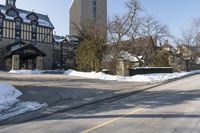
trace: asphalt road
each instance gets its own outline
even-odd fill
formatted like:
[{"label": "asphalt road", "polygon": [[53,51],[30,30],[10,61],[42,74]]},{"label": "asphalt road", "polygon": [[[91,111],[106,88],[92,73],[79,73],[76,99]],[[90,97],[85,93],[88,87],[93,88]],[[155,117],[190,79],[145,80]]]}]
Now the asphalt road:
[{"label": "asphalt road", "polygon": [[63,75],[47,74],[13,74],[5,72],[0,72],[0,82],[7,82],[12,84],[24,94],[20,98],[20,100],[25,101],[36,101],[42,103],[46,103],[50,106],[59,105],[63,106],[64,105],[74,104],[78,101],[88,101],[102,95],[104,95],[116,93],[120,91],[127,90],[136,90],[139,88],[149,86],[149,84],[147,83],[141,83],[125,82],[107,81],[91,79],[88,79],[77,77]]},{"label": "asphalt road", "polygon": [[0,133],[199,133],[200,129],[200,75],[190,77],[176,81],[130,96],[126,98],[115,100],[110,100],[100,103],[93,105],[89,105],[79,109],[68,112],[61,113],[53,115],[48,117],[25,123],[12,125],[0,126]]},{"label": "asphalt road", "polygon": [[[62,110],[66,110],[86,104],[91,103],[96,101],[100,101],[103,99],[112,97],[117,95],[121,95],[124,92],[135,91],[142,90],[149,87],[155,86],[155,84],[144,83],[126,82],[106,81],[93,79],[89,79],[83,78],[64,75],[52,74],[13,74],[5,72],[0,71],[0,82],[6,82],[10,83],[23,93],[23,95],[19,97],[19,100],[24,102],[29,101],[33,102],[46,103],[48,104],[47,108],[43,108],[43,109],[32,112],[28,112],[8,119],[4,121],[0,121],[0,125],[14,123],[36,119],[40,117],[44,117],[44,116],[53,114]],[[12,110],[12,107],[9,111],[15,113],[16,110]]]}]

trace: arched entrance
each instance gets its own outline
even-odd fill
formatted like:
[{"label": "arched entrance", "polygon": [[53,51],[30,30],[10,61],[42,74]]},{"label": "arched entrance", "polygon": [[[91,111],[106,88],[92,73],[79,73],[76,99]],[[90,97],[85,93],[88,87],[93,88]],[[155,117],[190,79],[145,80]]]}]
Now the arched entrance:
[{"label": "arched entrance", "polygon": [[8,48],[8,52],[5,58],[7,63],[6,63],[8,68],[16,70],[21,69],[27,69],[31,70],[36,69],[43,69],[43,58],[46,54],[39,49],[35,46],[31,44],[26,44],[23,42],[18,42],[17,44],[16,42],[14,46],[13,44]]}]

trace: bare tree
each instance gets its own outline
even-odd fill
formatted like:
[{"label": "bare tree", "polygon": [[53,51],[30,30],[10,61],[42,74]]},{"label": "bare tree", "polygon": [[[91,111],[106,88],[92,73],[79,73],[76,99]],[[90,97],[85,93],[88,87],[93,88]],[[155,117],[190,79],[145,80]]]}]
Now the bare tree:
[{"label": "bare tree", "polygon": [[[130,30],[129,35],[130,38],[129,39],[131,44],[128,46],[132,46],[131,47],[129,50],[131,53],[136,55],[136,57],[139,56],[143,56],[143,61],[144,59],[143,65],[146,66],[150,64],[153,59],[156,55],[158,50],[157,42],[160,41],[165,40],[165,38],[169,37],[169,31],[167,26],[162,24],[152,16],[144,16],[146,17],[142,17],[137,21],[136,26],[133,26],[133,30]],[[139,61],[139,58],[138,59]]]},{"label": "bare tree", "polygon": [[193,27],[194,39],[194,45],[197,45],[195,46],[200,47],[200,17],[199,19],[195,19],[193,23]]},{"label": "bare tree", "polygon": [[[108,26],[109,32],[110,37],[109,35],[110,42],[114,42],[115,46],[113,46],[113,48],[112,52],[116,55],[113,56],[116,57],[122,50],[127,51],[131,54],[136,55],[136,59],[139,56],[143,56],[143,59],[139,58],[138,59],[141,63],[142,65],[147,66],[154,56],[157,49],[157,42],[163,40],[161,41],[165,40],[165,38],[169,37],[169,33],[168,26],[162,24],[157,20],[153,17],[148,15],[143,17],[140,16],[140,12],[142,11],[142,8],[138,0],[129,0],[126,4],[126,6],[128,10],[128,12],[121,17],[119,16],[115,16],[110,22]],[[145,62],[142,61],[145,60]],[[123,41],[126,40],[128,41]]]},{"label": "bare tree", "polygon": [[191,25],[187,30],[183,30],[181,39],[179,39],[178,43],[180,44],[184,44],[186,45],[200,47],[200,19],[195,19]]},{"label": "bare tree", "polygon": [[127,0],[129,1],[125,3],[126,9],[127,7],[127,12],[123,15],[121,16],[117,15],[112,18],[113,19],[108,20],[108,42],[113,45],[111,46],[113,47],[109,47],[109,52],[112,53],[112,60],[110,60],[111,64],[110,65],[110,69],[114,70],[116,66],[116,64],[115,63],[118,56],[119,52],[125,48],[124,46],[126,43],[125,39],[128,39],[128,34],[130,34],[130,31],[135,29],[132,27],[136,27],[136,23],[134,22],[137,22],[139,14],[142,10],[139,0]]},{"label": "bare tree", "polygon": [[140,32],[139,30],[140,37],[150,38],[151,36],[154,39],[156,44],[154,45],[157,45],[157,41],[162,41],[169,37],[170,36],[169,33],[169,29],[167,25],[164,25],[162,24],[156,19],[152,16],[146,16],[142,18],[140,19],[142,19],[141,23]]},{"label": "bare tree", "polygon": [[127,6],[128,11],[125,15],[121,16],[116,15],[109,23],[108,27],[109,37],[110,42],[113,42],[118,43],[122,41],[127,35],[130,30],[131,29],[132,29],[135,23],[134,22],[138,19],[138,15],[139,13],[142,9],[140,4],[138,0],[129,0],[126,4],[125,2],[126,8]]}]

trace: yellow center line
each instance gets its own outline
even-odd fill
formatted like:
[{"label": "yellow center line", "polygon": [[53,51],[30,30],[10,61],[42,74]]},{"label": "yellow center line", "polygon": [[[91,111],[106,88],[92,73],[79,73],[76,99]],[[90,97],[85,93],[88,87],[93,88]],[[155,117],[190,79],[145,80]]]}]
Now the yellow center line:
[{"label": "yellow center line", "polygon": [[121,117],[110,120],[106,122],[100,124],[92,128],[82,131],[81,133],[88,133],[100,128],[113,123],[117,121],[122,119],[127,116],[141,111],[144,110],[144,106],[143,108],[140,108],[129,113],[121,116]]}]

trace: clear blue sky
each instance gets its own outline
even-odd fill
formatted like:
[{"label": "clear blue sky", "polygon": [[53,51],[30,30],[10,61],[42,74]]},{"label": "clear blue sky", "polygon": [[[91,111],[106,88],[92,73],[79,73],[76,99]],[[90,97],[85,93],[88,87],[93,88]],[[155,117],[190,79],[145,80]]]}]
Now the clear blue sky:
[{"label": "clear blue sky", "polygon": [[[145,10],[146,13],[154,16],[160,20],[163,23],[168,25],[172,34],[179,36],[181,34],[181,30],[189,26],[193,19],[198,18],[200,18],[200,0],[140,0],[142,5]],[[17,7],[20,8],[32,11],[33,10],[40,13],[47,14],[50,18],[55,27],[55,30],[57,34],[64,35],[68,34],[69,20],[68,21],[69,12],[69,8],[71,0],[17,0]],[[108,0],[108,15],[111,16],[114,14],[119,14],[125,12],[123,2],[128,0]],[[0,4],[4,4],[6,0],[0,0]]]}]

